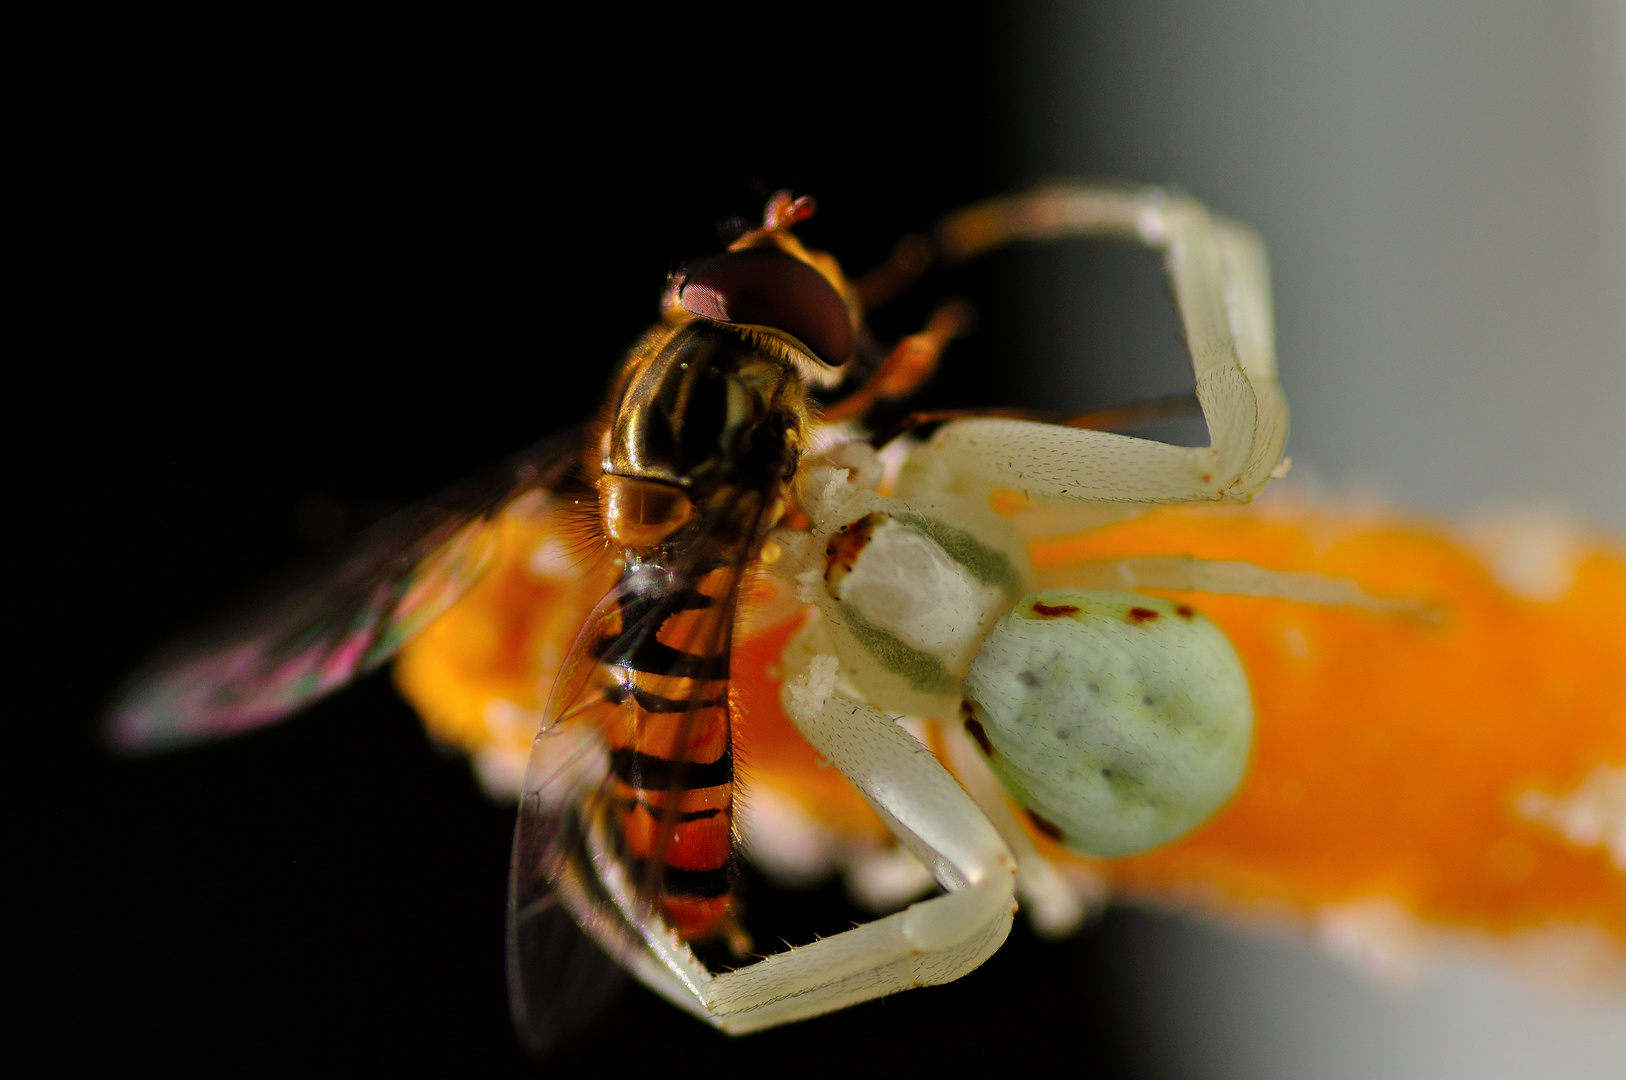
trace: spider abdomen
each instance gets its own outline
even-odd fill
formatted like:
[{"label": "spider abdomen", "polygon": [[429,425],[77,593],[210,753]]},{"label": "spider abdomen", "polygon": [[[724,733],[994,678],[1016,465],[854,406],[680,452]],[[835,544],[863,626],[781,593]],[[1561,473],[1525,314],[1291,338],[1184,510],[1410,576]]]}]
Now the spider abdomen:
[{"label": "spider abdomen", "polygon": [[1248,759],[1253,713],[1246,673],[1224,632],[1189,606],[1138,594],[1048,589],[1025,597],[990,630],[963,683],[965,721],[1004,786],[1052,835],[1071,848],[1095,856],[1120,856],[1142,851],[1185,835],[1226,802],[1241,783]]}]

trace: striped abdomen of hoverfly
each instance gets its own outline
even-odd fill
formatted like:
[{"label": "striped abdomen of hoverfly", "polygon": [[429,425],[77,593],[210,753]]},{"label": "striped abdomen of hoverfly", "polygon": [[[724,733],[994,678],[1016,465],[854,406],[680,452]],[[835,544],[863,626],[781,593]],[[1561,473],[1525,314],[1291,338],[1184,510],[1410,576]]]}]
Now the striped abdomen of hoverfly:
[{"label": "striped abdomen of hoverfly", "polygon": [[623,554],[623,573],[600,631],[596,653],[609,716],[603,724],[611,763],[612,806],[618,818],[621,855],[677,933],[690,940],[718,930],[731,905],[734,754],[728,687],[730,644],[739,589],[764,537],[781,515],[808,421],[809,403],[796,338],[759,323],[741,327],[677,309],[632,351],[619,377],[601,443],[603,472],[598,482],[603,533]]},{"label": "striped abdomen of hoverfly", "polygon": [[611,713],[604,726],[613,777],[612,805],[618,817],[621,852],[634,879],[645,883],[670,925],[686,938],[706,936],[728,914],[731,898],[734,763],[728,684],[732,584],[743,567],[722,565],[696,577],[660,564],[630,561],[616,595],[621,624],[600,637],[599,650]]}]

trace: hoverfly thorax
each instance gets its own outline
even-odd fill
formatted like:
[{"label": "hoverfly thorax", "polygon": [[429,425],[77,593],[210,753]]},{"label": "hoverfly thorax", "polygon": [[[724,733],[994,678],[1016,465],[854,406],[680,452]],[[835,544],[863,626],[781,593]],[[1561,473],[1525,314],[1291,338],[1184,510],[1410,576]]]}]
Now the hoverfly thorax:
[{"label": "hoverfly thorax", "polygon": [[733,327],[691,319],[680,326],[658,328],[633,354],[602,445],[601,512],[605,534],[617,546],[637,550],[667,541],[690,524],[716,537],[762,529],[762,511],[776,502],[786,481],[793,475],[806,424],[808,398],[799,372],[782,358],[766,352]]}]

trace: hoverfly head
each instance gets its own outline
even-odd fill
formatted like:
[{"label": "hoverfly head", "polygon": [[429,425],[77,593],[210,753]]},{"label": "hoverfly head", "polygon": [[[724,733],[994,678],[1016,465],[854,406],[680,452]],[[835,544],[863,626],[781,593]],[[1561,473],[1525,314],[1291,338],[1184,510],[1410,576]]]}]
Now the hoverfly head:
[{"label": "hoverfly head", "polygon": [[788,340],[787,344],[827,368],[839,368],[852,356],[857,337],[849,305],[824,274],[808,262],[777,245],[760,245],[727,252],[689,268],[676,288],[675,305],[691,315],[716,322],[767,331]]},{"label": "hoverfly head", "polygon": [[810,196],[795,198],[786,190],[770,197],[761,227],[741,230],[724,253],[684,268],[670,277],[660,306],[670,322],[703,319],[740,328],[762,348],[792,362],[810,384],[828,388],[840,382],[843,367],[854,355],[863,314],[858,297],[833,256],[807,249],[790,229],[813,214],[815,205]]}]

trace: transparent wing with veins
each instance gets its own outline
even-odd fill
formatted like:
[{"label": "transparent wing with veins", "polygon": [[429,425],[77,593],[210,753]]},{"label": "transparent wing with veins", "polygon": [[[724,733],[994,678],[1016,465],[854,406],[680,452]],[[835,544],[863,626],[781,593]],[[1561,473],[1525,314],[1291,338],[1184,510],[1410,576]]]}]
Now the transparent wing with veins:
[{"label": "transparent wing with veins", "polygon": [[362,534],[336,562],[306,573],[302,580],[257,609],[168,647],[139,671],[121,691],[107,716],[107,738],[117,748],[131,753],[158,751],[245,731],[277,721],[385,663],[407,642],[462,596],[493,563],[498,552],[493,516],[520,494],[535,489],[556,490],[570,481],[582,434],[574,428],[533,446],[488,474],[395,515]]}]

